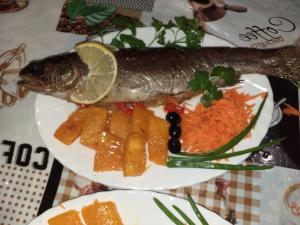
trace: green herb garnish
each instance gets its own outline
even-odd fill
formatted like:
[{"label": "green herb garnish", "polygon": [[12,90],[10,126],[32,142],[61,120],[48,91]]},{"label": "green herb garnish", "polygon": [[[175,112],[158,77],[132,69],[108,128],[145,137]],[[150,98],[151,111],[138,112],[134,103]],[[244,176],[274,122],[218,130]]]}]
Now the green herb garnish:
[{"label": "green herb garnish", "polygon": [[192,198],[190,194],[188,194],[188,200],[193,210],[199,219],[202,224],[203,225],[208,225],[208,223],[203,216],[196,205],[196,204]]},{"label": "green herb garnish", "polygon": [[211,75],[206,71],[196,71],[193,79],[188,82],[188,87],[193,91],[199,91],[203,94],[200,100],[200,101],[205,107],[209,107],[212,103],[213,100],[216,100],[222,98],[222,92],[218,89],[216,85],[214,85],[210,79],[210,77],[214,76],[215,77],[219,77],[225,81],[226,85],[230,85],[234,84],[235,80],[235,74],[236,76],[235,70],[231,67],[226,67],[216,66],[212,71]]},{"label": "green herb garnish", "polygon": [[120,40],[122,43],[126,43],[130,45],[130,47],[135,48],[141,48],[145,47],[145,43],[141,40],[131,35],[121,34],[120,36]]},{"label": "green herb garnish", "polygon": [[193,91],[205,91],[207,88],[210,82],[209,77],[209,73],[206,71],[196,71],[194,75],[194,79],[190,80],[188,83],[188,87]]},{"label": "green herb garnish", "polygon": [[[164,23],[158,19],[152,18],[152,22],[151,25],[155,28],[155,33],[154,37],[151,42],[147,45],[141,40],[136,37],[136,28],[144,25],[138,21],[134,20],[121,16],[117,16],[110,20],[110,24],[118,28],[122,28],[113,39],[112,44],[119,48],[124,48],[127,43],[131,47],[150,47],[156,42],[161,45],[165,47],[174,48],[178,48],[186,45],[187,48],[196,48],[200,47],[204,36],[204,32],[201,28],[198,18],[194,18],[193,20],[189,20],[184,17],[175,17],[175,22],[171,21],[171,20],[166,23]],[[121,39],[122,32],[127,29],[131,30],[131,34],[127,34],[126,40]],[[166,39],[167,32],[171,32],[175,34],[173,39]],[[180,31],[184,33],[184,37],[177,37]]]},{"label": "green herb garnish", "polygon": [[221,159],[226,159],[237,156],[241,155],[258,151],[265,148],[270,147],[274,145],[278,144],[286,138],[279,138],[281,139],[274,140],[269,142],[255,147],[242,150],[234,152],[228,153],[223,153],[211,156],[207,156],[198,154],[188,154],[188,157],[181,157],[173,156],[169,156],[168,159],[174,161],[195,161],[199,162],[216,160]]},{"label": "green herb garnish", "polygon": [[[167,23],[164,23],[161,21],[154,18],[151,24],[155,29],[156,33],[154,39],[150,42],[149,47],[156,41],[158,43],[167,47],[175,48],[182,47],[182,44],[185,44],[187,48],[192,48],[192,49],[201,47],[201,43],[204,36],[204,32],[201,27],[198,18],[194,18],[192,21],[183,16],[181,17],[175,17],[175,24],[172,20]],[[174,40],[166,40],[166,34],[168,30],[172,31],[174,34]],[[181,30],[184,33],[185,37],[178,38],[178,34]]]},{"label": "green herb garnish", "polygon": [[221,77],[225,82],[228,85],[233,85],[235,82],[236,73],[234,69],[231,67],[216,66],[212,71],[211,76]]},{"label": "green herb garnish", "polygon": [[[182,222],[164,205],[161,201],[154,197],[153,200],[162,211],[174,224],[179,225],[184,225],[186,224]],[[208,223],[199,210],[196,204],[192,198],[190,194],[188,194],[188,201],[197,217],[198,217],[202,225],[209,225]],[[189,225],[194,225],[197,224],[193,222],[180,208],[175,205],[172,205],[172,206],[181,216],[187,223]]]},{"label": "green herb garnish", "polygon": [[299,89],[300,89],[300,81],[290,81]]},{"label": "green herb garnish", "polygon": [[173,207],[181,216],[187,223],[189,225],[197,225],[182,211],[184,210],[182,210],[178,207],[175,205],[173,205]]},{"label": "green herb garnish", "polygon": [[112,40],[111,45],[112,45],[118,48],[118,49],[123,48],[125,48],[125,44],[121,41],[116,38],[115,38],[113,39]]},{"label": "green herb garnish", "polygon": [[86,1],[84,0],[72,0],[68,5],[67,9],[68,15],[69,16],[71,20],[75,20],[77,16],[83,16],[85,17],[85,21],[88,26],[93,26],[99,24],[103,21],[107,19],[109,17],[115,12],[116,8],[115,6],[105,6],[107,5],[91,6],[87,5]]},{"label": "green herb garnish", "polygon": [[269,169],[273,168],[273,166],[263,165],[264,166],[252,165],[246,165],[226,164],[209,162],[186,161],[170,160],[167,162],[167,166],[170,168],[197,168],[212,169],[231,170],[262,170]]},{"label": "green herb garnish", "polygon": [[128,18],[130,17],[120,16],[122,15],[117,15],[114,17],[109,21],[111,25],[112,25],[117,28],[121,28],[122,30],[129,29],[132,33],[133,36],[137,35],[136,34],[136,28],[142,26],[143,26],[143,22],[142,24],[139,20]]},{"label": "green herb garnish", "polygon": [[[126,45],[137,48],[146,47],[146,44],[141,40],[136,37],[136,28],[144,25],[141,21],[124,16],[116,15],[109,19],[116,10],[116,7],[112,5],[106,5],[88,6],[85,0],[71,0],[67,7],[68,16],[69,16],[71,20],[75,20],[79,16],[85,17],[85,21],[88,26],[92,26],[99,36],[103,37],[104,33],[108,31],[111,27],[120,30],[113,39],[111,44],[118,48],[125,48]],[[188,48],[196,48],[200,47],[205,33],[200,26],[199,19],[195,17],[191,20],[183,16],[181,17],[175,17],[174,22],[170,20],[166,23],[154,18],[153,17],[151,25],[155,28],[155,34],[153,39],[147,47],[150,47],[155,42],[165,47],[178,48],[184,45]],[[174,38],[170,40],[166,38],[167,31],[174,32]],[[107,26],[100,28],[96,26],[105,20],[107,20]],[[122,38],[121,33],[128,28],[131,32],[131,34],[123,34],[127,36]],[[180,31],[184,33],[184,37],[177,37]]]},{"label": "green herb garnish", "polygon": [[168,209],[161,201],[154,197],[153,199],[157,205],[163,212],[164,213],[167,215],[170,220],[172,220],[173,223],[177,225],[186,225],[182,222],[169,210]]},{"label": "green herb garnish", "polygon": [[[111,26],[120,29],[120,30],[112,40],[111,44],[116,47],[120,49],[121,48],[125,48],[127,43],[130,47],[135,48],[141,48],[145,47],[145,44],[143,40],[136,38],[136,28],[144,25],[138,20],[123,16],[118,15],[114,17],[109,21],[110,25]],[[130,30],[131,34],[125,34],[121,33],[125,30]],[[102,36],[104,32],[100,32],[99,35]]]}]

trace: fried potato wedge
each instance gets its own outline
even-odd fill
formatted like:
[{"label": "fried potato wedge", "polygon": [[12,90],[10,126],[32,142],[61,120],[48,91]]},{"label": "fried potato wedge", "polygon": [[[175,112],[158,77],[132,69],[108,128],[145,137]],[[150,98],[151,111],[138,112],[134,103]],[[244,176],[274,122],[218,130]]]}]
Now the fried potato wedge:
[{"label": "fried potato wedge", "polygon": [[69,145],[73,143],[80,135],[82,131],[83,124],[79,120],[75,120],[69,119],[68,120],[61,124],[57,129],[54,134],[55,139],[56,138],[63,143],[67,145]]},{"label": "fried potato wedge", "polygon": [[148,130],[147,129],[148,140],[148,144],[149,160],[159,165],[166,165],[168,154],[168,150],[169,128],[169,123],[165,120],[155,116],[152,116],[149,121]]},{"label": "fried potato wedge", "polygon": [[135,133],[130,133],[125,142],[125,144],[123,152],[123,172],[124,176],[138,176],[142,174],[143,174],[146,169],[146,141],[143,135]]},{"label": "fried potato wedge", "polygon": [[119,214],[116,206],[114,202],[110,201],[105,202],[101,202],[95,201],[94,203],[85,207],[83,207],[82,211],[82,215],[86,225],[123,225],[121,218]]},{"label": "fried potato wedge", "polygon": [[88,114],[84,121],[82,132],[80,138],[80,143],[88,147],[96,150],[97,149],[100,138],[100,134],[103,130],[105,127],[105,123],[107,114],[107,110],[105,108],[99,107],[90,107],[92,108],[88,108]]},{"label": "fried potato wedge", "polygon": [[81,134],[85,120],[88,116],[89,113],[95,111],[93,110],[97,110],[98,107],[94,106],[88,106],[90,107],[79,108],[70,115],[67,120],[58,127],[54,134],[55,137],[62,142],[67,145],[72,144]]},{"label": "fried potato wedge", "polygon": [[87,106],[89,107],[85,107],[79,108],[75,111],[69,116],[69,119],[81,121],[83,124],[85,120],[85,117],[86,119],[89,113],[90,112],[94,109],[95,109],[99,108],[95,106]]},{"label": "fried potato wedge", "polygon": [[109,132],[101,132],[100,136],[100,140],[98,145],[97,150],[94,161],[94,171],[105,171],[122,170],[123,146],[124,148],[124,139],[121,138]]},{"label": "fried potato wedge", "polygon": [[146,136],[146,134],[148,127],[150,117],[154,115],[154,112],[150,110],[143,108],[135,107],[137,108],[134,108],[131,120],[131,132]]},{"label": "fried potato wedge", "polygon": [[113,134],[124,139],[126,139],[127,135],[129,134],[130,128],[130,117],[121,111],[114,111],[111,116],[111,118],[109,126],[109,131]]},{"label": "fried potato wedge", "polygon": [[61,224],[70,225],[83,225],[83,224],[80,218],[79,213],[78,211],[74,210],[70,210],[66,212],[58,215],[49,219],[48,222],[49,225],[63,225]]}]

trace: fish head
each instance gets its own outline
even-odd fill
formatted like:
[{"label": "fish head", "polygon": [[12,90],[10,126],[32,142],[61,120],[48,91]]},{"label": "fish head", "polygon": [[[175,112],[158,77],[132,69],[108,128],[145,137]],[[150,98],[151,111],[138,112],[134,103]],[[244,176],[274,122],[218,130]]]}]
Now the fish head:
[{"label": "fish head", "polygon": [[69,54],[57,55],[48,57],[40,60],[36,60],[32,61],[19,72],[20,80],[18,84],[26,88],[35,92],[50,95],[64,99],[68,99],[71,93],[75,90],[81,79],[83,75],[87,73],[87,67],[79,60],[78,56],[68,53]]}]

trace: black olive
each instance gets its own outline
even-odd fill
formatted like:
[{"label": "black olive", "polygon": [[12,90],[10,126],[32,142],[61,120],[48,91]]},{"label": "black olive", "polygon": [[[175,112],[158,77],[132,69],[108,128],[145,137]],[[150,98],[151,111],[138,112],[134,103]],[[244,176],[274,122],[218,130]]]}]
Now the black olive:
[{"label": "black olive", "polygon": [[169,134],[171,138],[179,138],[181,135],[181,127],[177,125],[174,125],[174,124],[170,126],[169,129]]},{"label": "black olive", "polygon": [[181,120],[180,115],[178,113],[174,112],[168,112],[166,116],[166,119],[169,123],[174,124],[179,124]]},{"label": "black olive", "polygon": [[181,144],[179,140],[180,139],[175,138],[171,138],[170,140],[169,138],[168,144],[168,148],[171,153],[179,153],[181,149]]}]

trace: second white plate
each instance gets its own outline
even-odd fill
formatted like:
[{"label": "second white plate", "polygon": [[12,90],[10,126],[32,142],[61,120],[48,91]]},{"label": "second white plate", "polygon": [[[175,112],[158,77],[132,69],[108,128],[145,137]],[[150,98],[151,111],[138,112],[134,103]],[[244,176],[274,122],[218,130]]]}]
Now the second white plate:
[{"label": "second white plate", "polygon": [[[138,191],[123,191],[118,191],[99,192],[95,194],[83,196],[63,203],[47,211],[29,223],[28,225],[48,225],[48,219],[72,209],[80,212],[83,207],[94,203],[95,200],[100,201],[113,201],[116,205],[121,218],[124,225],[157,225],[161,224],[166,225],[173,225],[173,223],[158,207],[154,202],[153,197],[158,199],[179,218],[181,218],[171,205],[175,205],[183,210],[196,224],[200,224],[200,223],[189,204],[187,200],[181,198],[169,196],[169,195],[152,192]],[[231,224],[215,213],[198,205],[198,208],[210,225],[229,225]]]}]

